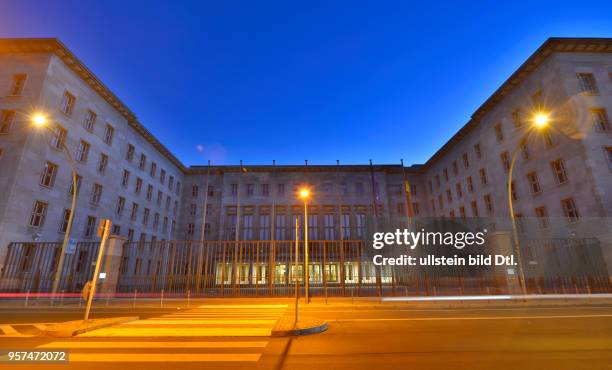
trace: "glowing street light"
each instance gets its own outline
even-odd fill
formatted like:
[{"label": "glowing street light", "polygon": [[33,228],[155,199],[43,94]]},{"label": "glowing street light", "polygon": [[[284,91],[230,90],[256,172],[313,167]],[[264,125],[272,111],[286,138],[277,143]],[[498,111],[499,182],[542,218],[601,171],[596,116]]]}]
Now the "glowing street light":
[{"label": "glowing street light", "polygon": [[528,128],[527,131],[520,140],[519,143],[513,152],[508,174],[508,205],[512,226],[515,250],[517,257],[520,283],[523,295],[526,295],[526,287],[521,255],[520,248],[518,244],[518,236],[515,217],[512,200],[512,177],[514,166],[516,162],[517,155],[522,144],[526,142],[530,135],[534,131],[543,131],[548,128],[551,120],[548,112],[540,111],[533,114],[531,127]]},{"label": "glowing street light", "polygon": [[309,299],[309,272],[308,268],[309,264],[308,241],[308,205],[307,203],[310,196],[310,190],[307,188],[302,188],[299,192],[299,196],[304,202],[304,219],[305,251],[304,256],[305,262],[305,274],[304,272],[305,280],[305,301],[308,305]]},{"label": "glowing street light", "polygon": [[36,112],[31,117],[32,124],[38,128],[45,128],[55,137],[68,157],[72,170],[72,179],[73,183],[72,194],[72,202],[69,216],[58,262],[52,286],[52,293],[57,293],[63,269],[63,265],[68,243],[70,238],[70,234],[73,221],[76,204],[77,182],[77,175],[75,162],[59,132],[54,131],[48,124],[48,119],[42,112]]}]

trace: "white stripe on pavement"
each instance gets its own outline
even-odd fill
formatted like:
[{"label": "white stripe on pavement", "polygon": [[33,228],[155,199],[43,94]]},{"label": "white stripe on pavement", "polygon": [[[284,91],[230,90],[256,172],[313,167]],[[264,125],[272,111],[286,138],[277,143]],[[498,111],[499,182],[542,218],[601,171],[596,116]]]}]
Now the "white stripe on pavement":
[{"label": "white stripe on pavement", "polygon": [[177,354],[137,353],[69,353],[69,362],[257,362],[260,358],[262,354],[215,353],[204,353],[200,354],[186,353]]},{"label": "white stripe on pavement", "polygon": [[462,320],[502,320],[525,319],[554,319],[577,318],[589,318],[612,317],[612,314],[603,314],[599,315],[595,314],[596,315],[566,315],[544,316],[503,316],[481,317],[439,317],[417,318],[367,318],[345,319],[327,319],[326,321],[348,322],[359,321],[439,321]]},{"label": "white stripe on pavement", "polygon": [[103,348],[265,348],[268,342],[264,341],[254,341],[250,342],[240,341],[228,341],[224,342],[218,341],[205,342],[197,341],[190,341],[182,342],[170,341],[160,342],[156,341],[136,342],[114,341],[110,342],[106,342],[60,341],[40,345],[35,348],[43,348],[47,349],[51,348],[68,349]]}]

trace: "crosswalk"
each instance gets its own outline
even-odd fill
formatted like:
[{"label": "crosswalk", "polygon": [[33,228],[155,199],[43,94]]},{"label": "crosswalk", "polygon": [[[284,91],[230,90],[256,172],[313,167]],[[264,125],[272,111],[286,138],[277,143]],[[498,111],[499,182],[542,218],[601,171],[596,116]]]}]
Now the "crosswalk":
[{"label": "crosswalk", "polygon": [[254,362],[259,361],[268,343],[268,339],[274,326],[286,309],[287,305],[203,305],[195,308],[151,318],[128,322],[115,326],[90,331],[68,340],[59,340],[39,345],[37,349],[56,349],[69,350],[69,362]]}]

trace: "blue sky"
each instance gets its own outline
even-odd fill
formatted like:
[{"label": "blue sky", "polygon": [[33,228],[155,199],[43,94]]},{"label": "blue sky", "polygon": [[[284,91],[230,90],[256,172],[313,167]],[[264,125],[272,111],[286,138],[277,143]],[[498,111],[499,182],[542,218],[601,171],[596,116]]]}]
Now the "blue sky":
[{"label": "blue sky", "polygon": [[247,164],[269,164],[275,158],[279,164],[315,163],[366,163],[370,158],[376,163],[423,163],[467,121],[476,108],[549,36],[612,37],[612,1],[532,2],[507,1],[467,2],[459,7],[458,2],[315,1],[309,2],[230,1],[226,0],[193,2],[117,1],[19,1],[0,1],[0,37],[58,37],[137,114],[141,122],[187,165],[204,164],[208,158],[217,164],[236,164],[241,158]]}]

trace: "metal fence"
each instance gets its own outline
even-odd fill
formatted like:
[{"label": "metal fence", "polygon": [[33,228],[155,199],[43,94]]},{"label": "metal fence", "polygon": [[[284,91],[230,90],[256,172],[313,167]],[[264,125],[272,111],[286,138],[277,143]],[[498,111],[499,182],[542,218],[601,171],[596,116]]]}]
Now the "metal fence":
[{"label": "metal fence", "polygon": [[[298,264],[295,264],[295,241],[208,241],[204,242],[184,241],[156,241],[123,243],[119,266],[111,266],[106,258],[102,271],[118,273],[116,293],[183,295],[214,297],[237,296],[265,297],[294,295],[296,279],[304,291],[304,242],[299,241]],[[365,296],[503,294],[510,292],[507,279],[494,268],[480,268],[475,272],[460,268],[449,269],[431,268],[410,269],[403,266],[375,266],[364,252],[366,246],[364,241],[321,241],[309,241],[309,293],[314,296]],[[523,240],[523,262],[528,290],[532,293],[583,293],[612,292],[612,287],[597,239]],[[0,291],[25,292],[48,292],[51,288],[60,249],[60,243],[11,243],[0,276]],[[87,280],[91,279],[98,248],[98,243],[78,243],[75,251],[66,256],[60,287],[63,292],[79,292]]]}]

